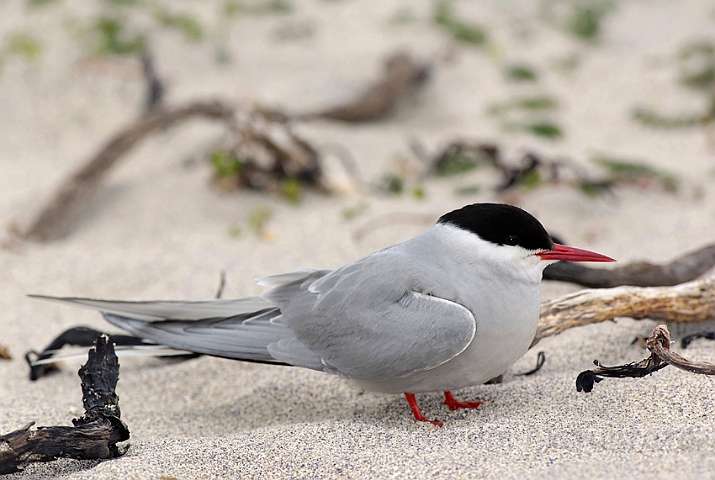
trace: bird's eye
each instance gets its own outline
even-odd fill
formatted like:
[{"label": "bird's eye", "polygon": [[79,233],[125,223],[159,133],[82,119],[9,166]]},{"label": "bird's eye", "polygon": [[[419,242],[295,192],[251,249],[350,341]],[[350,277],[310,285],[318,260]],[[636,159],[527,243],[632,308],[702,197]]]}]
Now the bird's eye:
[{"label": "bird's eye", "polygon": [[514,246],[519,244],[519,237],[515,235],[510,234],[505,237],[504,243],[507,245]]}]

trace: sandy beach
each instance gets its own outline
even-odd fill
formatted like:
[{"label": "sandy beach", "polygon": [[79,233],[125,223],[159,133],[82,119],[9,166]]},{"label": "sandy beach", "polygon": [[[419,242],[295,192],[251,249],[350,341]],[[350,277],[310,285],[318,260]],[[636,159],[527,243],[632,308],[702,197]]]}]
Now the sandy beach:
[{"label": "sandy beach", "polygon": [[[31,383],[23,355],[41,348],[64,329],[80,324],[115,333],[98,313],[30,299],[28,294],[133,300],[214,298],[222,270],[226,272],[225,298],[259,294],[256,278],[306,267],[333,268],[421,233],[431,222],[393,223],[357,239],[354,234],[388,213],[410,213],[433,219],[464,204],[487,201],[516,202],[570,244],[606,254],[623,263],[639,260],[665,262],[715,241],[715,127],[651,128],[633,119],[633,110],[641,105],[666,115],[707,114],[711,95],[680,83],[683,49],[694,42],[715,44],[715,3],[697,0],[614,3],[600,21],[600,34],[591,42],[577,37],[562,24],[573,2],[504,1],[453,2],[450,7],[457,18],[483,27],[488,39],[481,47],[461,42],[434,22],[435,1],[291,0],[287,11],[245,12],[227,16],[224,2],[162,2],[124,6],[98,2],[58,0],[38,7],[23,1],[3,2],[0,12],[0,219],[3,225],[25,225],[64,179],[87,161],[113,133],[140,116],[145,88],[138,56],[111,57],[110,67],[97,67],[90,27],[102,16],[114,15],[148,37],[158,72],[167,84],[167,104],[210,98],[259,103],[297,113],[327,107],[352,99],[381,74],[383,60],[398,50],[432,65],[429,82],[403,100],[394,114],[377,122],[350,124],[324,120],[294,123],[295,131],[323,151],[348,150],[363,178],[374,183],[406,164],[420,168],[410,145],[417,141],[430,153],[459,138],[496,144],[515,162],[525,150],[568,160],[586,171],[599,171],[591,158],[598,155],[642,163],[678,179],[675,193],[655,185],[619,185],[610,193],[592,198],[567,184],[521,188],[499,195],[496,174],[482,169],[456,176],[419,181],[424,194],[387,195],[356,186],[353,194],[329,195],[308,191],[297,206],[278,195],[252,191],[222,192],[211,185],[212,169],[206,155],[224,134],[220,126],[199,119],[153,135],[120,160],[65,238],[47,244],[8,239],[0,252],[0,342],[14,358],[0,361],[0,435],[34,421],[38,425],[67,425],[83,411],[77,370],[82,361],[66,362],[60,372]],[[418,396],[424,415],[444,421],[444,429],[415,422],[403,397],[357,391],[338,378],[311,371],[202,357],[179,363],[155,359],[122,358],[118,388],[122,418],[132,431],[128,454],[105,462],[65,460],[33,465],[3,478],[115,479],[204,478],[667,478],[690,479],[715,478],[715,379],[668,368],[644,379],[605,379],[589,394],[577,393],[574,379],[596,359],[607,365],[625,364],[648,356],[632,339],[649,334],[657,322],[625,319],[573,329],[543,341],[514,365],[502,384],[478,386],[454,393],[460,398],[485,400],[478,410],[449,412],[438,393]],[[550,139],[508,126],[514,120],[493,114],[494,106],[529,96],[552,96],[559,106],[536,116],[556,123],[563,137]],[[202,28],[202,38],[191,42],[185,31],[157,23],[156,6],[193,16]],[[715,343],[699,339],[684,352],[690,358],[715,363]],[[513,64],[527,64],[539,75],[535,81],[509,82],[503,71]],[[542,301],[581,289],[576,285],[543,281]],[[669,325],[674,341],[691,332],[715,329],[712,321],[697,325]],[[255,233],[249,217],[258,209],[272,212],[262,234]],[[546,365],[533,376],[512,376],[533,367],[538,350],[546,352]],[[325,154],[326,169],[341,170],[335,155]],[[348,220],[344,211],[358,206],[364,211]],[[479,191],[459,196],[457,189],[476,185]]]}]

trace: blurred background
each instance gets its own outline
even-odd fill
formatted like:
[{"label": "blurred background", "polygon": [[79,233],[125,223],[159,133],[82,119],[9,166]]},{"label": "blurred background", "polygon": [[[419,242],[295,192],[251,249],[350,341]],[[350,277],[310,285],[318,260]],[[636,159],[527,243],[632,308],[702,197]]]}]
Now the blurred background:
[{"label": "blurred background", "polygon": [[[41,425],[65,424],[81,412],[75,362],[50,378],[30,383],[24,352],[39,350],[63,330],[79,324],[114,332],[98,313],[26,298],[30,294],[133,300],[214,298],[225,271],[225,299],[261,293],[253,278],[309,267],[332,268],[419,234],[446,212],[474,202],[507,202],[527,209],[564,242],[609,255],[624,265],[639,259],[662,263],[715,242],[715,0],[380,0],[0,0],[0,343],[13,359],[0,361],[0,432],[9,432],[34,419]],[[604,382],[592,396],[577,396],[573,379],[597,358],[612,366],[642,358],[642,349],[630,342],[637,333],[648,335],[656,323],[623,319],[570,331],[540,343],[549,361],[539,374],[459,394],[487,400],[477,412],[447,414],[438,395],[425,395],[420,405],[455,428],[427,431],[412,421],[403,398],[361,394],[337,378],[313,372],[204,357],[181,363],[123,357],[119,392],[124,419],[132,430],[132,450],[118,462],[47,464],[47,477],[100,478],[204,476],[213,471],[241,478],[259,468],[294,476],[393,476],[397,472],[464,476],[524,477],[525,469],[574,464],[562,477],[653,477],[653,469],[699,479],[712,470],[711,382],[671,370],[640,381]],[[562,282],[541,282],[543,300],[582,288]],[[688,358],[711,359],[712,346],[704,341],[688,350]],[[531,370],[537,353],[531,350],[513,369]]]},{"label": "blurred background", "polygon": [[[80,319],[101,324],[97,315],[25,300],[25,293],[135,299],[212,297],[223,269],[227,274],[226,297],[258,293],[254,277],[304,267],[333,267],[422,232],[443,213],[475,201],[499,201],[522,205],[565,241],[628,261],[638,258],[664,262],[715,239],[715,3],[711,1],[482,1],[232,0],[210,1],[110,0],[6,0],[0,6],[0,216],[8,230],[0,257],[5,287],[1,302],[14,321],[42,318],[43,329],[17,330],[22,345],[44,343],[48,332]],[[67,179],[114,148],[113,161],[105,165],[58,234],[47,239],[31,235],[38,219]]]}]

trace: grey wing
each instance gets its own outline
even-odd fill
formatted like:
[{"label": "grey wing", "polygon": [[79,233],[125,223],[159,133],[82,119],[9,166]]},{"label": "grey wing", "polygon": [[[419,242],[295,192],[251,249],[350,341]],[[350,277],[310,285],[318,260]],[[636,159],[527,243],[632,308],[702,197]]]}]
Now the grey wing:
[{"label": "grey wing", "polygon": [[294,340],[294,334],[280,322],[280,311],[274,308],[262,312],[225,318],[192,321],[168,320],[151,322],[104,313],[105,320],[141,338],[149,339],[157,343],[181,350],[240,360],[270,363],[281,363],[315,369],[324,370],[319,357],[298,343],[293,348],[294,352],[291,358],[277,358],[270,353],[270,345],[282,342],[290,342]]},{"label": "grey wing", "polygon": [[[327,372],[353,379],[378,381],[406,376],[416,372],[437,367],[463,352],[471,342],[476,331],[476,319],[469,310],[455,301],[430,294],[435,291],[445,292],[445,280],[439,272],[425,271],[426,265],[400,252],[386,250],[364,258],[312,281],[305,281],[275,288],[263,296],[280,306],[282,314],[282,321],[293,331],[300,342],[320,357]],[[291,288],[291,295],[285,295],[284,288]]]}]

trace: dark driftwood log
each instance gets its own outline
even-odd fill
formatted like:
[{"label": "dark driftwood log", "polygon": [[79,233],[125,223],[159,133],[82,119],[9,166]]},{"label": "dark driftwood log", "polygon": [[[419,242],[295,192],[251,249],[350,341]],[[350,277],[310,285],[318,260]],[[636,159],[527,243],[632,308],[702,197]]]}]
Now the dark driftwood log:
[{"label": "dark driftwood log", "polygon": [[111,335],[88,327],[78,326],[66,330],[50,342],[50,344],[41,352],[31,351],[25,354],[25,359],[30,367],[30,380],[34,381],[50,373],[57,371],[58,369],[55,363],[48,363],[36,364],[35,362],[51,358],[63,347],[67,345],[90,347],[95,344],[96,339],[102,335],[108,335],[110,342],[114,345],[154,345],[132,335],[115,334]]},{"label": "dark driftwood log", "polygon": [[120,418],[121,414],[115,390],[119,374],[119,363],[112,344],[106,335],[97,338],[96,347],[90,351],[87,363],[79,369],[79,374],[82,382],[83,402],[85,413],[82,417],[72,420],[74,427],[62,426],[39,427],[35,430],[30,429],[33,423],[0,437],[0,474],[16,472],[26,463],[51,461],[61,457],[77,459],[105,459],[119,456],[127,451],[117,444],[129,439],[129,430]]},{"label": "dark driftwood log", "polygon": [[391,112],[400,99],[408,92],[424,83],[428,76],[429,69],[427,65],[417,63],[408,55],[404,53],[398,53],[387,59],[384,76],[370,87],[356,99],[344,105],[333,107],[323,111],[301,115],[297,118],[306,120],[317,118],[323,118],[348,122],[360,122],[374,120],[385,116]]},{"label": "dark driftwood log", "polygon": [[90,161],[81,168],[58,189],[50,201],[30,224],[21,236],[26,240],[41,241],[51,241],[62,237],[67,233],[82,209],[89,201],[96,191],[105,175],[119,158],[140,141],[155,131],[167,128],[189,118],[206,118],[232,122],[235,109],[218,101],[198,101],[181,107],[167,108],[157,106],[141,118],[120,131],[109,140]]},{"label": "dark driftwood log", "polygon": [[543,279],[548,280],[554,280],[574,283],[590,288],[604,288],[628,285],[645,287],[650,286],[671,286],[681,284],[695,279],[715,266],[715,244],[711,244],[696,251],[683,256],[667,264],[659,265],[646,262],[637,262],[618,267],[606,269],[592,268],[581,264],[569,262],[559,262],[550,266],[545,269]]},{"label": "dark driftwood log", "polygon": [[598,368],[581,372],[577,378],[576,383],[577,391],[591,392],[595,383],[601,382],[602,377],[629,378],[636,378],[643,377],[670,365],[688,372],[707,375],[715,375],[715,364],[704,362],[696,362],[689,360],[670,350],[671,341],[667,325],[658,325],[646,342],[646,346],[651,353],[649,357],[641,361],[613,367],[606,367],[601,365],[598,360],[594,361]]}]

